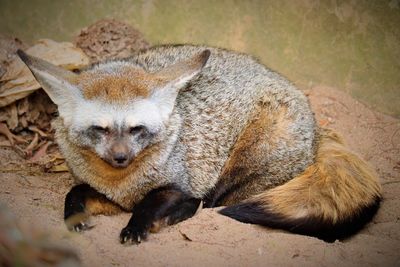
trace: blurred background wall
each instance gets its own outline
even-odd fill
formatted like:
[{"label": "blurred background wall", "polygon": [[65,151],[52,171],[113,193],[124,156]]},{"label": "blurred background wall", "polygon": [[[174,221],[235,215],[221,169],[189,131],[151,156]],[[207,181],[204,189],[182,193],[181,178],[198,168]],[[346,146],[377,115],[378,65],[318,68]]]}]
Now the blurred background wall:
[{"label": "blurred background wall", "polygon": [[152,44],[171,43],[192,43],[219,46],[253,54],[269,67],[283,74],[304,90],[317,85],[334,87],[343,90],[372,107],[400,118],[400,0],[350,0],[346,1],[332,0],[261,0],[257,1],[209,0],[84,0],[71,0],[67,1],[53,0],[0,0],[0,33],[17,37],[29,43],[41,38],[49,38],[59,41],[67,40],[71,42],[81,29],[102,18],[113,18],[124,21],[138,28]]}]

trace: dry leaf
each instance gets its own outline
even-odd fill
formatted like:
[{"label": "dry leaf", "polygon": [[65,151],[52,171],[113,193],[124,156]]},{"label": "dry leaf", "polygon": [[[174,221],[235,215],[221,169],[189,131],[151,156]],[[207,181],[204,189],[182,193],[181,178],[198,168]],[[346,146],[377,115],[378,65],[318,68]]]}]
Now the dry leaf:
[{"label": "dry leaf", "polygon": [[66,164],[65,160],[61,155],[59,151],[57,149],[57,151],[53,153],[39,162],[34,162],[40,164],[45,172],[68,172],[69,170]]},{"label": "dry leaf", "polygon": [[26,114],[27,120],[30,125],[34,125],[38,128],[43,131],[49,131],[51,127],[50,124],[51,119],[55,116],[53,116],[57,111],[57,107],[44,92],[43,90],[39,90],[29,96],[29,100],[30,104],[29,110]]},{"label": "dry leaf", "polygon": [[48,147],[53,143],[50,141],[45,143],[35,152],[35,154],[28,160],[33,163],[37,162],[42,158],[47,155],[47,151]]},{"label": "dry leaf", "polygon": [[0,78],[4,75],[6,71],[5,67],[4,67],[0,65]]},{"label": "dry leaf", "polygon": [[17,103],[18,115],[20,116],[27,112],[29,109],[29,105],[28,98],[26,98],[22,99]]},{"label": "dry leaf", "polygon": [[60,160],[65,161],[65,159],[61,154],[59,151],[56,152],[52,154],[52,159],[49,161],[52,162]]},{"label": "dry leaf", "polygon": [[10,141],[8,140],[3,140],[5,141],[0,141],[0,147],[11,147],[12,145]]},{"label": "dry leaf", "polygon": [[25,148],[26,155],[29,157],[33,156],[32,155],[33,150],[35,150],[39,142],[39,134],[37,133],[35,133],[35,135],[33,139],[29,145]]},{"label": "dry leaf", "polygon": [[9,129],[11,130],[15,130],[17,128],[18,124],[18,113],[17,108],[15,103],[12,104],[6,107],[6,109],[8,113],[8,117],[6,121],[7,124]]},{"label": "dry leaf", "polygon": [[88,65],[89,63],[89,59],[80,48],[75,47],[72,43],[66,42],[56,42],[52,40],[48,39],[39,40],[37,44],[27,49],[25,52],[30,55],[38,57],[56,65],[64,68],[69,70],[78,69]]},{"label": "dry leaf", "polygon": [[13,134],[9,129],[6,124],[2,123],[0,123],[0,134],[1,134],[5,135],[12,145],[13,143],[14,145],[14,140],[18,143],[25,143],[26,141],[22,138]]},{"label": "dry leaf", "polygon": [[51,169],[48,169],[48,172],[68,172],[69,170],[67,165],[64,161],[64,163],[58,165],[54,165],[49,168]]},{"label": "dry leaf", "polygon": [[28,129],[34,132],[39,134],[42,137],[48,137],[48,135],[37,127],[38,126],[32,125],[28,127]]},{"label": "dry leaf", "polygon": [[49,161],[50,162],[58,161],[60,160],[64,161],[66,159],[61,155],[62,154],[58,151],[54,153],[53,152],[52,157]]},{"label": "dry leaf", "polygon": [[32,92],[37,89],[33,89],[35,90],[30,90],[23,92],[18,93],[9,95],[7,96],[0,96],[0,108],[3,107],[4,107],[20,99],[24,98],[32,93]]},{"label": "dry leaf", "polygon": [[18,133],[29,128],[30,131],[39,133],[41,137],[46,137],[53,139],[50,122],[56,113],[57,111],[57,107],[42,90],[39,90],[28,97],[17,101],[17,102],[2,108],[0,108],[0,122],[6,122],[9,129],[16,133]]},{"label": "dry leaf", "polygon": [[19,119],[19,127],[20,125],[22,129],[24,129],[28,127],[28,123],[27,118],[26,116],[20,116]]},{"label": "dry leaf", "polygon": [[8,118],[8,113],[4,108],[0,108],[0,122],[5,122]]}]

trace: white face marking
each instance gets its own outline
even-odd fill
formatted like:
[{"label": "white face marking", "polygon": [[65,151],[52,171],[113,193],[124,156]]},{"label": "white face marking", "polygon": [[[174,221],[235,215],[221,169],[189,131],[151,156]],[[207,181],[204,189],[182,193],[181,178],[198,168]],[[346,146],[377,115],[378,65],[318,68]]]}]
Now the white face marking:
[{"label": "white face marking", "polygon": [[163,126],[165,121],[162,116],[162,110],[154,103],[148,100],[138,100],[133,103],[133,108],[131,112],[127,115],[125,121],[126,125],[130,127],[140,125],[146,125],[149,129],[157,131],[161,127]]},{"label": "white face marking", "polygon": [[124,126],[127,127],[132,127],[140,125],[144,125],[151,131],[158,132],[164,124],[161,114],[161,110],[157,107],[155,103],[145,99],[141,99],[133,101],[127,104],[110,104],[95,100],[88,101],[83,99],[76,105],[76,109],[72,121],[72,128],[87,128],[94,125],[111,128]]}]

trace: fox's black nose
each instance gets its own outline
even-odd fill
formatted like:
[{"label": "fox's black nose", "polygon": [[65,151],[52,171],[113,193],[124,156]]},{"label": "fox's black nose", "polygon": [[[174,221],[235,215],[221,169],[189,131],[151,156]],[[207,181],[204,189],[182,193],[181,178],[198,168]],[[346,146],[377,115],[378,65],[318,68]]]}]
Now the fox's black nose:
[{"label": "fox's black nose", "polygon": [[116,162],[118,164],[122,164],[126,162],[128,158],[128,156],[126,154],[122,153],[116,153],[113,158],[114,162]]}]

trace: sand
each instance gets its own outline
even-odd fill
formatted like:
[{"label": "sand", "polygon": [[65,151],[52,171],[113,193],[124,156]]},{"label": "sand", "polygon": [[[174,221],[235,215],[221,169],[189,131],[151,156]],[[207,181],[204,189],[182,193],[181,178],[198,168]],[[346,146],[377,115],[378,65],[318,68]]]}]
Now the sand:
[{"label": "sand", "polygon": [[279,230],[241,223],[217,214],[215,209],[206,209],[199,212],[195,217],[171,227],[163,229],[160,233],[151,235],[147,241],[139,245],[124,246],[119,243],[118,238],[120,231],[128,222],[130,214],[123,214],[109,217],[99,216],[92,219],[95,228],[80,234],[68,232],[62,218],[64,197],[73,183],[69,173],[55,174],[47,174],[31,169],[27,166],[17,169],[22,161],[14,151],[4,148],[0,149],[1,162],[0,167],[0,202],[5,203],[16,216],[21,223],[33,231],[47,233],[49,239],[56,243],[72,248],[79,256],[84,266],[400,266],[400,121],[392,117],[373,111],[344,93],[330,88],[317,87],[306,91],[318,120],[321,124],[339,131],[351,147],[375,167],[380,177],[383,186],[384,198],[380,209],[371,223],[357,235],[343,242],[326,243],[315,238],[293,234]]}]

